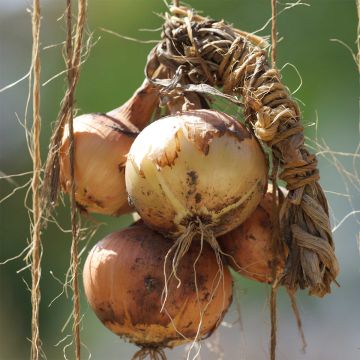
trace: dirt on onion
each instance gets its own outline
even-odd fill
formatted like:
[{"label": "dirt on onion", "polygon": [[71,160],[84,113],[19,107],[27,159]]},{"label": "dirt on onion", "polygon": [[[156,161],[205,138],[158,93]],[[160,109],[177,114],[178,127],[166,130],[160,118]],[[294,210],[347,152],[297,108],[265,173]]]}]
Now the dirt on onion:
[{"label": "dirt on onion", "polygon": [[178,280],[174,278],[169,279],[168,286],[170,290],[162,311],[164,280],[164,259],[171,245],[170,241],[140,222],[128,228],[108,235],[92,249],[86,261],[83,274],[85,292],[90,305],[104,325],[116,334],[144,348],[159,349],[197,340],[209,336],[219,324],[231,302],[232,296],[232,280],[228,270],[224,268],[224,276],[220,278],[216,258],[209,244],[194,241],[186,255],[182,258],[177,275],[181,281],[181,287],[178,287]]}]

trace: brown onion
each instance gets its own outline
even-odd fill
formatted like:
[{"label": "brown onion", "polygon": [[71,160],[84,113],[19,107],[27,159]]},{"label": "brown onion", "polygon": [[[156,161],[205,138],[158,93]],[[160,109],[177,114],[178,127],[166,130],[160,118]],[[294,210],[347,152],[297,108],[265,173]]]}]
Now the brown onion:
[{"label": "brown onion", "polygon": [[[216,328],[230,304],[232,297],[232,280],[228,270],[224,268],[224,277],[220,279],[216,258],[208,243],[203,245],[202,255],[199,256],[201,242],[194,242],[182,260],[177,274],[182,283],[180,289],[174,278],[169,282],[169,293],[164,306],[164,311],[160,312],[163,299],[164,279],[163,266],[165,257],[172,243],[140,222],[130,227],[107,236],[92,249],[85,263],[83,277],[86,296],[93,310],[106,327],[116,334],[140,346],[156,348],[170,347],[207,336]],[[196,333],[201,322],[200,333]],[[194,265],[196,269],[196,277],[194,273]]]},{"label": "brown onion", "polygon": [[236,271],[242,275],[251,279],[267,283],[271,283],[273,279],[272,273],[273,262],[276,261],[275,274],[279,275],[284,271],[285,263],[284,249],[280,248],[275,259],[273,255],[272,242],[272,231],[273,227],[272,222],[272,187],[269,185],[269,189],[256,209],[245,222],[232,231],[218,238],[219,243],[222,251],[227,254],[230,266]]},{"label": "brown onion", "polygon": [[[75,163],[75,184],[76,188],[75,195],[76,201],[80,208],[86,211],[112,215],[119,215],[130,212],[125,185],[125,167],[126,157],[132,143],[139,132],[149,121],[158,103],[158,91],[146,81],[124,105],[105,114],[85,114],[74,119]],[[65,126],[60,155],[60,174],[62,187],[65,192],[70,192],[69,128]]]}]

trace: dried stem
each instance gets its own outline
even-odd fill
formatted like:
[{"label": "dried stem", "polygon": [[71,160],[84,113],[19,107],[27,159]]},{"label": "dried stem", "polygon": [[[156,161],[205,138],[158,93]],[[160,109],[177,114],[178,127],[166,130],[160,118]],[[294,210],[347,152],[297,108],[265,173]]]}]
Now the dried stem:
[{"label": "dried stem", "polygon": [[32,35],[33,39],[32,54],[33,90],[33,132],[32,137],[33,143],[32,154],[33,166],[32,189],[33,199],[32,203],[33,211],[32,238],[32,265],[31,269],[32,279],[31,299],[32,305],[32,329],[31,360],[38,360],[40,355],[39,317],[39,308],[41,295],[40,290],[41,258],[41,216],[40,195],[39,191],[40,185],[41,159],[40,152],[40,129],[41,125],[40,110],[40,73],[41,69],[40,56],[40,21],[41,17],[40,10],[40,0],[33,0],[32,25]]},{"label": "dried stem", "polygon": [[298,308],[296,300],[296,296],[295,292],[287,288],[287,292],[291,302],[291,306],[296,320],[298,330],[301,338],[302,344],[302,350],[305,354],[305,352],[307,345],[305,336],[302,325],[302,322],[299,309]]}]

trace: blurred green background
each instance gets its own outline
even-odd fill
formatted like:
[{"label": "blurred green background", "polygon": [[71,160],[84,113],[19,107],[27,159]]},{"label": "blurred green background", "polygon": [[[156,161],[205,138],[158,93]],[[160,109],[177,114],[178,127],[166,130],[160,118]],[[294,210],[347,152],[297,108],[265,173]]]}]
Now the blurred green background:
[{"label": "blurred green background", "polygon": [[[355,0],[307,0],[308,5],[297,6],[281,14],[278,19],[279,34],[282,39],[278,46],[278,66],[283,68],[283,77],[291,92],[298,88],[301,80],[294,68],[284,64],[291,63],[300,71],[303,84],[294,96],[301,101],[307,135],[312,139],[317,135],[319,141],[339,153],[333,158],[326,152],[319,155],[321,182],[328,195],[333,226],[353,210],[360,209],[359,191],[360,185],[353,166],[358,167],[359,157],[352,156],[359,142],[359,79],[355,63],[347,48],[329,39],[339,39],[355,50],[356,29],[357,23]],[[121,39],[100,30],[106,28],[125,35],[143,39],[159,39],[159,32],[138,31],[144,28],[158,28],[163,21],[156,15],[167,10],[163,0],[89,0],[87,31],[93,33],[94,45],[83,66],[76,96],[76,105],[80,113],[106,111],[116,107],[125,101],[142,81],[146,56],[152,45],[135,43]],[[279,298],[278,359],[356,360],[360,358],[360,266],[357,239],[359,235],[359,223],[355,215],[349,217],[335,232],[335,242],[341,270],[338,280],[342,286],[323,299],[309,297],[306,292],[301,292],[298,298],[308,343],[307,351],[303,355],[295,323],[286,294],[281,290]],[[238,279],[237,284],[241,307],[242,327],[239,326],[236,306],[232,307],[219,331],[203,344],[202,359],[217,359],[221,356],[211,350],[217,344],[225,359],[268,359],[269,314],[268,310],[269,288],[244,279]],[[70,342],[71,324],[62,329],[71,312],[71,295],[62,294],[56,301],[52,302],[61,292],[69,262],[70,234],[61,232],[54,224],[49,224],[42,237],[44,251],[42,267],[41,332],[43,348],[48,359],[55,360],[64,358],[63,349]],[[0,266],[0,360],[28,359],[31,315],[30,296],[26,283],[31,284],[28,269],[18,272],[26,265],[20,258]],[[0,89],[25,75],[29,70],[31,51],[31,34],[30,15],[26,10],[32,2],[24,0],[0,0]],[[0,175],[30,172],[32,167],[25,139],[25,131],[17,119],[23,122],[29,83],[25,80],[0,94]],[[216,19],[222,18],[247,31],[255,31],[263,26],[270,17],[270,0],[224,0],[220,1],[188,0],[191,6]],[[29,238],[29,217],[24,207],[25,187],[0,204],[0,262],[17,255],[24,249]],[[81,288],[83,359],[88,359],[90,352],[93,359],[129,359],[137,348],[124,342],[104,328],[88,307]],[[42,1],[42,83],[64,70],[61,46],[47,47],[62,42],[65,37],[65,26],[62,17],[65,1]],[[64,77],[60,76],[41,88],[42,140],[42,154],[45,159],[50,131],[66,86]],[[91,241],[90,247],[106,234],[129,223],[131,218],[113,219],[98,216],[96,221],[105,222]],[[29,174],[10,180],[0,179],[0,200],[30,179]],[[63,206],[57,209],[57,219],[65,229],[69,229],[69,213]],[[169,359],[185,359],[184,347],[168,352]],[[71,346],[65,349],[66,358],[74,358]],[[269,26],[259,33],[267,36],[270,32]],[[286,1],[279,1],[279,11],[285,7]]]}]

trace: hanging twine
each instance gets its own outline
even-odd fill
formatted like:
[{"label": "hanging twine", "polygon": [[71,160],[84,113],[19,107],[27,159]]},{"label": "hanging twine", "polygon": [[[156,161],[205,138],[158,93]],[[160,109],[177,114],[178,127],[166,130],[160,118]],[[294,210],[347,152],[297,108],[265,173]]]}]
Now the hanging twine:
[{"label": "hanging twine", "polygon": [[73,38],[72,37],[71,16],[71,0],[67,0],[66,16],[67,24],[67,38],[65,46],[66,59],[68,82],[68,87],[62,101],[60,110],[56,121],[54,130],[50,140],[49,150],[46,162],[45,168],[44,185],[43,183],[42,194],[43,207],[48,215],[57,202],[60,185],[59,181],[60,167],[60,148],[65,124],[69,122],[73,115],[73,98],[80,74],[80,66],[82,51],[82,42],[84,29],[86,21],[86,16],[87,0],[78,0],[78,10],[74,44],[72,45]]},{"label": "hanging twine", "polygon": [[75,197],[74,164],[74,153],[75,149],[73,129],[74,97],[76,87],[79,79],[83,37],[86,20],[87,0],[78,0],[78,9],[74,40],[72,34],[72,4],[71,0],[66,0],[66,15],[67,37],[65,45],[65,58],[67,69],[67,73],[68,87],[62,101],[60,110],[50,142],[49,151],[46,163],[44,181],[42,193],[43,208],[47,215],[56,203],[59,190],[59,152],[65,124],[69,124],[70,152],[69,150],[70,160],[71,186],[70,197],[72,238],[71,251],[71,275],[73,295],[73,331],[76,359],[80,360],[81,353],[80,328],[80,303],[78,277],[79,277],[79,268],[78,247],[79,235],[78,231],[80,219],[78,218]]},{"label": "hanging twine", "polygon": [[40,185],[41,163],[40,148],[40,129],[41,125],[40,110],[40,73],[41,69],[40,56],[40,21],[41,17],[40,10],[40,0],[33,0],[32,23],[32,36],[33,40],[32,51],[32,63],[33,91],[32,95],[33,101],[33,118],[32,145],[31,154],[33,162],[32,193],[32,214],[33,218],[32,225],[32,264],[31,268],[32,282],[31,294],[32,312],[32,321],[31,360],[38,360],[40,356],[40,352],[39,315],[39,308],[41,295],[40,290],[41,264],[41,216],[40,195],[39,191]]},{"label": "hanging twine", "polygon": [[71,191],[70,195],[71,203],[71,214],[72,234],[71,257],[72,280],[73,298],[73,333],[75,345],[75,355],[77,360],[80,360],[81,354],[80,327],[80,303],[78,279],[79,275],[78,266],[79,266],[78,251],[78,242],[79,238],[78,229],[77,211],[75,198],[74,161],[75,146],[73,129],[74,97],[75,88],[80,74],[80,67],[83,33],[86,20],[86,9],[87,5],[86,0],[78,0],[78,12],[75,36],[74,45],[74,50],[71,46],[71,32],[72,28],[71,21],[72,14],[71,7],[71,0],[67,0],[67,27],[68,31],[67,42],[68,87],[68,117],[70,144],[70,157]]},{"label": "hanging twine", "polygon": [[148,68],[154,67],[154,63],[164,64],[173,75],[181,65],[184,83],[199,84],[221,87],[224,93],[242,96],[244,104],[244,112],[246,123],[254,127],[255,135],[271,149],[281,168],[279,178],[285,181],[289,192],[280,210],[280,228],[289,251],[285,272],[280,282],[292,290],[308,288],[311,295],[323,296],[331,291],[330,286],[335,279],[339,270],[337,260],[335,256],[326,198],[318,182],[319,174],[316,157],[305,148],[303,129],[300,120],[300,112],[298,106],[291,97],[286,87],[282,84],[278,70],[269,66],[264,46],[266,42],[258,37],[233,28],[222,21],[216,21],[201,17],[184,7],[172,7],[171,14],[166,14],[162,40],[155,48],[149,57]]},{"label": "hanging twine", "polygon": [[78,227],[77,210],[75,198],[74,161],[74,154],[75,148],[73,127],[74,99],[75,88],[80,74],[80,65],[83,33],[86,19],[86,0],[78,0],[78,13],[74,45],[74,50],[72,47],[72,25],[71,21],[72,17],[71,0],[67,0],[67,39],[66,43],[68,79],[68,103],[67,114],[69,127],[70,149],[70,169],[71,181],[70,186],[71,190],[70,194],[72,235],[71,254],[72,285],[73,293],[73,332],[75,347],[75,355],[77,360],[80,360],[81,354],[80,325],[80,303],[78,279],[79,272],[78,269],[79,264],[78,253],[78,239],[79,241]]},{"label": "hanging twine", "polygon": [[[272,172],[271,176],[273,193],[272,194],[272,252],[273,256],[272,267],[272,282],[270,298],[270,318],[271,322],[270,345],[270,360],[276,360],[277,331],[277,300],[278,280],[276,274],[278,253],[280,236],[279,221],[278,199],[277,195],[278,191],[277,179],[278,173],[279,160],[273,152],[272,157]],[[276,0],[271,0],[272,17],[271,42],[271,59],[272,67],[276,69],[277,32],[277,25],[276,27],[277,13]]]}]

